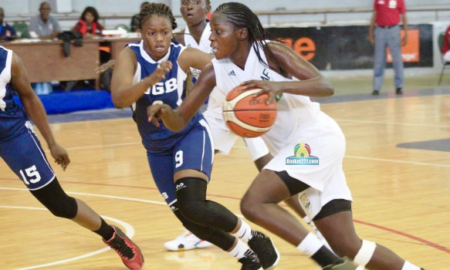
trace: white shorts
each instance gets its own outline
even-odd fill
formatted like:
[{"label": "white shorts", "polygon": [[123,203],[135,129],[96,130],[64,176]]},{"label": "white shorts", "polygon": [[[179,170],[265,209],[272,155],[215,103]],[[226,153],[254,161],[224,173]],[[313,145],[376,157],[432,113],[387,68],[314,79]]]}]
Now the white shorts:
[{"label": "white shorts", "polygon": [[318,214],[323,206],[330,201],[336,199],[343,199],[352,201],[351,193],[347,185],[345,175],[342,169],[342,162],[344,157],[346,145],[345,137],[341,130],[335,121],[323,113],[319,122],[311,126],[301,129],[297,131],[298,136],[289,136],[294,139],[287,143],[264,168],[274,171],[286,171],[290,176],[303,182],[311,187],[300,195],[300,201],[307,214],[311,219]]},{"label": "white shorts", "polygon": [[[220,111],[216,110],[208,110],[204,112],[204,116],[210,127],[214,142],[214,148],[222,154],[228,154],[236,141],[240,137],[235,134],[229,130],[222,118],[221,111],[220,107]],[[254,161],[270,153],[263,140],[259,137],[257,138],[245,138],[244,140],[248,150],[251,156],[253,161]]]}]

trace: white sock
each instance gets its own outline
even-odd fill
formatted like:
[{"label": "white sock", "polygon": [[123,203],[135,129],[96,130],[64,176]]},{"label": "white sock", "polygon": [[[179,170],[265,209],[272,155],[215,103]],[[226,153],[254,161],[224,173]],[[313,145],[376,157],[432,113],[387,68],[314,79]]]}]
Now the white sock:
[{"label": "white sock", "polygon": [[313,255],[323,246],[323,244],[317,237],[317,236],[312,233],[309,233],[305,238],[297,247],[301,252],[311,257]]},{"label": "white sock", "polygon": [[405,263],[402,268],[402,270],[421,270],[421,268],[414,265],[407,261],[405,261]]},{"label": "white sock", "polygon": [[239,230],[237,232],[232,234],[232,235],[241,239],[246,242],[248,242],[252,237],[252,230],[250,226],[245,222],[242,219],[241,221],[241,226]]},{"label": "white sock", "polygon": [[238,240],[237,244],[232,250],[227,253],[230,253],[234,258],[235,256],[238,260],[244,257],[247,251],[250,250],[248,246],[242,241],[238,239],[236,240]]}]

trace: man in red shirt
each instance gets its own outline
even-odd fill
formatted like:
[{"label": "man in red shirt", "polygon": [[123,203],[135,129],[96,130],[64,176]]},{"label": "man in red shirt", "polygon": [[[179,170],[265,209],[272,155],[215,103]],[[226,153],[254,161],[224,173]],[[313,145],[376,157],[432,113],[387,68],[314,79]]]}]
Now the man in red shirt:
[{"label": "man in red shirt", "polygon": [[446,31],[445,34],[442,47],[441,49],[443,56],[443,57],[446,62],[450,62],[450,26],[449,26]]},{"label": "man in red shirt", "polygon": [[[407,42],[407,32],[408,28],[406,14],[406,10],[404,0],[374,0],[374,10],[369,29],[369,41],[375,45],[374,66],[373,95],[378,95],[383,83],[384,77],[384,72],[386,61],[386,46],[388,46],[391,52],[395,74],[395,86],[397,95],[401,95],[404,81],[403,76],[403,63],[401,49]],[[403,23],[403,27],[405,32],[403,39],[401,39],[400,28],[400,16]]]}]

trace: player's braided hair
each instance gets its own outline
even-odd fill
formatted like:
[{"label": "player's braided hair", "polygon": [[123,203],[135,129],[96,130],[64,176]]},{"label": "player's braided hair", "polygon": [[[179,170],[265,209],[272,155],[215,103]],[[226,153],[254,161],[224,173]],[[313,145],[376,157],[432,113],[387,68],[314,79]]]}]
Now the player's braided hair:
[{"label": "player's braided hair", "polygon": [[214,11],[219,12],[227,16],[229,22],[237,28],[246,28],[248,31],[248,40],[256,52],[258,58],[260,63],[267,67],[269,67],[268,63],[263,60],[261,56],[261,49],[266,52],[267,52],[269,57],[275,61],[283,75],[287,73],[282,69],[282,68],[279,62],[275,57],[272,51],[267,46],[265,49],[266,40],[273,40],[278,41],[268,31],[264,29],[257,15],[252,12],[247,6],[241,3],[235,2],[229,2],[221,5]]},{"label": "player's braided hair", "polygon": [[170,21],[171,19],[172,26],[172,30],[173,30],[177,28],[177,24],[175,19],[171,10],[167,5],[160,3],[152,3],[148,4],[145,4],[141,10],[139,14],[139,21],[138,28],[142,30],[142,27],[145,21],[150,17],[154,15],[162,16],[167,17]]}]

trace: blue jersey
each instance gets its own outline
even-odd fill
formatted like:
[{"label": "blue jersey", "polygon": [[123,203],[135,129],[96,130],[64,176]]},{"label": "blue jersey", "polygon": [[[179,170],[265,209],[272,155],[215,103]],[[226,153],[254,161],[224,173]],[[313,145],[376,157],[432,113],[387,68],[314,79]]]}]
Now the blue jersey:
[{"label": "blue jersey", "polygon": [[11,69],[13,53],[12,51],[0,46],[0,141],[6,141],[18,136],[26,130],[23,128],[28,120],[24,110],[14,102],[11,83]]},{"label": "blue jersey", "polygon": [[159,129],[153,124],[148,122],[147,107],[157,101],[161,101],[169,106],[173,109],[177,108],[181,104],[185,88],[186,74],[178,65],[177,61],[179,56],[186,47],[172,42],[166,55],[158,61],[154,61],[145,51],[143,47],[144,41],[134,43],[127,44],[132,49],[136,55],[137,59],[137,67],[134,75],[133,84],[137,84],[143,79],[151,74],[158,66],[160,62],[167,61],[172,62],[173,67],[171,71],[167,73],[165,78],[148,89],[142,97],[137,102],[132,105],[133,113],[133,117],[137,124],[144,145],[147,151],[155,153],[166,151],[171,148],[193,128],[203,117],[200,113],[196,114],[182,131],[178,132],[173,132],[166,128],[161,120]]}]

